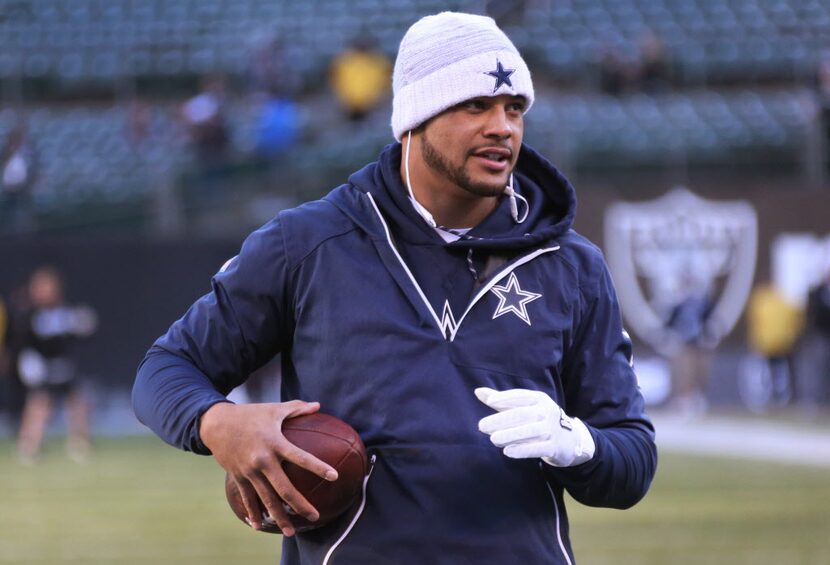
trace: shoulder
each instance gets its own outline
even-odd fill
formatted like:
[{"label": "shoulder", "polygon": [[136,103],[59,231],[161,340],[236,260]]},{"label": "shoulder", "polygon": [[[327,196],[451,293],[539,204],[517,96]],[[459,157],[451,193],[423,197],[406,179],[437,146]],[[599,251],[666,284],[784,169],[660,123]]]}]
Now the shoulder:
[{"label": "shoulder", "polygon": [[256,265],[256,269],[281,268],[292,268],[326,241],[354,230],[354,225],[342,211],[325,199],[305,203],[299,206],[279,212],[275,217],[247,236],[238,255],[228,260],[218,274],[222,275],[229,271],[238,270],[239,264]]},{"label": "shoulder", "polygon": [[294,208],[280,212],[274,220],[279,226],[289,264],[296,265],[326,242],[357,230],[354,221],[333,201],[343,202],[343,193],[350,191],[348,185],[343,185],[335,189],[324,198],[306,203]]},{"label": "shoulder", "polygon": [[596,286],[606,276],[607,268],[603,252],[590,240],[571,229],[557,239],[560,249],[556,256],[568,267],[574,277],[575,284],[580,288],[587,288]]}]

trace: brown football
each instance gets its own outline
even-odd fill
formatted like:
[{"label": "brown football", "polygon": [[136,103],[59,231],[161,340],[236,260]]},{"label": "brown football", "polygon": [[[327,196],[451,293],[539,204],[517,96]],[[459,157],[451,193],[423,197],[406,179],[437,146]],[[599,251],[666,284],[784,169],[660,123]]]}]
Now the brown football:
[{"label": "brown football", "polygon": [[[363,480],[368,471],[368,459],[362,440],[355,430],[345,422],[333,416],[321,413],[314,413],[284,420],[281,431],[289,441],[335,468],[338,473],[338,479],[332,483],[290,462],[283,462],[283,467],[289,480],[320,513],[318,522],[310,522],[289,510],[293,524],[298,532],[310,530],[324,525],[343,513],[361,497]],[[237,517],[247,524],[247,512],[235,482],[226,474],[225,489],[228,502]],[[280,529],[265,511],[263,504],[263,531],[271,533],[281,533]]]}]

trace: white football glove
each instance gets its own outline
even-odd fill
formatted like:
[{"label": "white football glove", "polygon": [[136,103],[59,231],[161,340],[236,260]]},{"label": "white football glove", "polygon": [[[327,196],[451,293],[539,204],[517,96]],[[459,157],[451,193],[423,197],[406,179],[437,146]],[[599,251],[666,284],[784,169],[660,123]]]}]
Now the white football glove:
[{"label": "white football glove", "polygon": [[479,420],[479,430],[488,435],[495,446],[503,449],[504,456],[515,458],[540,458],[551,466],[568,467],[583,463],[591,459],[595,452],[595,443],[588,428],[580,419],[568,417],[551,398],[543,392],[524,389],[514,389],[501,391],[483,387],[474,390],[477,399],[498,412]]}]

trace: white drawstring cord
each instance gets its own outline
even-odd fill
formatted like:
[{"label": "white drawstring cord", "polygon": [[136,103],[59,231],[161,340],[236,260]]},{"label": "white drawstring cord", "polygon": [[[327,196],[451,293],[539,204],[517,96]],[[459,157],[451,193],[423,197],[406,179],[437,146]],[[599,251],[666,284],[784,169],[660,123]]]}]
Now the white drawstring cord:
[{"label": "white drawstring cord", "polygon": [[[510,208],[511,216],[515,223],[522,224],[526,219],[529,212],[529,204],[525,198],[520,194],[516,193],[513,188],[513,174],[511,173],[508,184],[504,190],[504,194],[508,196]],[[411,142],[411,130],[407,132],[407,142],[404,157],[404,165],[406,177],[406,186],[411,201],[416,210],[432,228],[443,228],[437,224],[431,213],[423,206],[415,198],[410,177],[409,162],[409,158]],[[518,216],[518,208],[516,198],[521,199],[525,205],[525,212],[520,220]]]},{"label": "white drawstring cord", "polygon": [[[525,198],[520,194],[516,193],[513,188],[513,174],[511,173],[508,185],[505,187],[504,192],[509,198],[509,202],[511,215],[514,221],[519,224],[523,223],[527,218],[529,211],[529,204]],[[518,209],[516,199],[517,197],[523,201],[525,205],[525,212],[521,219],[518,218]]]},{"label": "white drawstring cord", "polygon": [[437,228],[438,226],[430,212],[418,202],[414,195],[410,178],[409,163],[409,157],[411,142],[411,129],[407,135],[407,140],[404,161],[407,189],[411,200],[416,210],[432,228]]},{"label": "white drawstring cord", "polygon": [[[430,212],[423,206],[415,198],[410,177],[409,162],[409,158],[411,142],[411,129],[407,134],[407,142],[404,154],[404,166],[406,178],[406,187],[411,201],[415,209],[428,224],[435,229],[440,229],[458,236],[460,239],[473,240],[478,238],[469,235],[465,232],[460,232],[437,224]],[[521,224],[526,220],[529,212],[529,204],[523,196],[515,192],[513,188],[513,174],[511,173],[508,184],[504,190],[504,194],[508,196],[511,216],[514,222]],[[480,278],[473,261],[473,248],[470,246],[466,257],[468,268],[474,279],[479,283],[484,281]],[[517,197],[525,203],[525,212],[521,219],[518,218],[518,208],[516,200]]]}]

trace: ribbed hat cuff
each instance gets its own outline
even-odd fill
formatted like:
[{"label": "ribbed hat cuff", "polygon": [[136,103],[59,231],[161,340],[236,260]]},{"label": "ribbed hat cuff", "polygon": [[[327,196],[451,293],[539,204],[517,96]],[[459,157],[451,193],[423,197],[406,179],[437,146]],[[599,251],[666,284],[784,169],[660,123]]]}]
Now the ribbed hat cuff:
[{"label": "ribbed hat cuff", "polygon": [[[436,71],[399,89],[395,94],[393,102],[392,127],[395,138],[399,141],[406,132],[415,128],[447,109],[466,100],[484,96],[515,95],[523,96],[526,100],[525,112],[529,110],[534,100],[534,95],[530,72],[520,55],[511,51],[501,50],[477,54]],[[512,87],[502,83],[496,90],[497,78],[486,73],[496,70],[498,62],[503,68],[516,70],[508,77]]]}]

